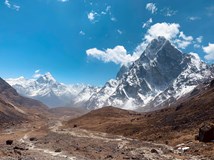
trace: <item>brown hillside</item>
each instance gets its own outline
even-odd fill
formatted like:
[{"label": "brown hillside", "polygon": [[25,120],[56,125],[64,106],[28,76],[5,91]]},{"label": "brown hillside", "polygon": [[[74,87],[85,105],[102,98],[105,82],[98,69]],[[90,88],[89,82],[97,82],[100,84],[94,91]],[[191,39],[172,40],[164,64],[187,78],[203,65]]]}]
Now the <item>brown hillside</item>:
[{"label": "brown hillside", "polygon": [[34,120],[36,117],[39,118],[37,115],[44,117],[46,117],[44,115],[48,113],[48,107],[41,103],[41,102],[28,98],[23,97],[18,94],[14,88],[13,88],[6,82],[2,79],[0,77],[0,125],[3,126],[10,126],[10,124],[18,124],[20,123],[24,120],[30,120],[30,119]]},{"label": "brown hillside", "polygon": [[[188,98],[183,102],[176,106],[148,113],[137,113],[111,107],[105,107],[101,109],[93,111],[81,117],[68,121],[66,125],[70,127],[76,126],[81,128],[116,134],[122,135],[143,140],[159,142],[175,145],[182,143],[192,142],[193,151],[196,154],[203,153],[210,156],[214,156],[214,143],[208,144],[207,148],[205,147],[198,147],[203,145],[195,140],[195,136],[198,132],[200,126],[207,122],[214,122],[214,87],[210,87],[205,89],[194,96]],[[200,146],[194,145],[196,144]]]}]

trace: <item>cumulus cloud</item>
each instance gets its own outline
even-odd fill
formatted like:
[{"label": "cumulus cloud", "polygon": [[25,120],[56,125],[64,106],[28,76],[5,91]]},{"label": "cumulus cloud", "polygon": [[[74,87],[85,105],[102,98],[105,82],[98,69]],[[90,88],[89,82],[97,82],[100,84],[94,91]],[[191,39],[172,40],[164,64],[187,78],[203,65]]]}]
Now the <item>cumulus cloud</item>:
[{"label": "cumulus cloud", "polygon": [[80,35],[84,36],[85,34],[85,32],[81,30],[79,33]]},{"label": "cumulus cloud", "polygon": [[196,40],[198,43],[202,43],[203,37],[204,36],[200,36],[196,38]]},{"label": "cumulus cloud", "polygon": [[197,37],[194,43],[194,48],[201,48],[201,44],[203,40],[203,36],[198,36],[200,37]]},{"label": "cumulus cloud", "polygon": [[105,62],[113,62],[117,64],[121,64],[125,65],[138,59],[145,49],[148,44],[154,39],[159,38],[157,37],[162,36],[171,41],[172,44],[181,49],[185,49],[187,47],[191,44],[194,44],[195,41],[201,41],[202,37],[198,37],[198,39],[194,40],[193,36],[189,36],[185,35],[183,31],[180,31],[180,25],[176,23],[167,23],[165,22],[161,23],[157,23],[151,26],[147,31],[143,38],[141,43],[136,47],[133,53],[134,54],[128,54],[124,46],[116,46],[116,47],[112,49],[108,49],[103,51],[96,48],[90,49],[86,51],[87,55],[96,58]]},{"label": "cumulus cloud", "polygon": [[151,17],[147,22],[144,23],[142,27],[145,28],[151,27],[150,26],[153,21]]},{"label": "cumulus cloud", "polygon": [[157,8],[155,3],[147,3],[146,5],[146,9],[152,13],[153,14],[157,12],[158,8]]},{"label": "cumulus cloud", "polygon": [[157,37],[162,36],[171,41],[171,43],[177,47],[177,48],[184,49],[194,42],[193,37],[191,36],[187,36],[181,31],[180,30],[180,25],[176,23],[168,23],[164,22],[162,23],[157,23],[151,26],[147,31],[144,37],[142,42],[137,46],[133,54],[134,55],[136,56],[140,56],[143,52],[148,44],[154,39],[159,38]]},{"label": "cumulus cloud", "polygon": [[4,3],[8,8],[13,9],[17,11],[21,10],[20,9],[20,6],[19,6],[15,4],[11,4],[9,0],[5,0]]},{"label": "cumulus cloud", "polygon": [[34,78],[38,78],[42,76],[42,74],[41,74],[39,69],[35,71],[32,77]]},{"label": "cumulus cloud", "polygon": [[13,5],[13,8],[17,11],[19,11],[20,10],[20,6],[16,5]]},{"label": "cumulus cloud", "polygon": [[151,26],[148,30],[145,36],[145,40],[150,42],[151,40],[156,38],[160,36],[164,36],[166,39],[171,40],[176,37],[179,33],[179,29],[180,25],[175,23],[167,23],[163,22],[165,23],[157,23]]},{"label": "cumulus cloud", "polygon": [[184,49],[188,46],[193,42],[193,37],[191,36],[187,36],[181,31],[179,35],[179,38],[181,39],[176,39],[175,42],[176,44],[177,42],[178,48]]},{"label": "cumulus cloud", "polygon": [[180,49],[184,49],[188,46],[193,43],[193,37],[191,36],[187,36],[182,32],[184,31],[180,31],[180,25],[176,23],[168,23],[165,22],[161,23],[157,23],[151,26],[149,30],[147,32],[144,38],[148,44],[151,40],[156,38],[160,36],[162,36],[169,40]]},{"label": "cumulus cloud", "polygon": [[211,60],[210,61],[214,60],[214,43],[209,43],[208,46],[203,47],[203,50],[206,54],[204,58],[207,60]]},{"label": "cumulus cloud", "polygon": [[95,22],[95,17],[99,15],[97,14],[99,13],[92,11],[90,13],[89,12],[87,16],[89,20],[89,21],[94,22]]},{"label": "cumulus cloud", "polygon": [[7,7],[10,8],[11,6],[10,2],[8,1],[10,0],[5,0],[5,2],[4,2]]},{"label": "cumulus cloud", "polygon": [[93,48],[86,51],[86,54],[89,56],[91,56],[107,63],[107,62],[111,62],[122,65],[126,65],[131,62],[135,60],[136,58],[129,54],[128,54],[126,49],[122,46],[116,46],[116,47],[112,49],[100,50],[96,49],[98,48]]}]

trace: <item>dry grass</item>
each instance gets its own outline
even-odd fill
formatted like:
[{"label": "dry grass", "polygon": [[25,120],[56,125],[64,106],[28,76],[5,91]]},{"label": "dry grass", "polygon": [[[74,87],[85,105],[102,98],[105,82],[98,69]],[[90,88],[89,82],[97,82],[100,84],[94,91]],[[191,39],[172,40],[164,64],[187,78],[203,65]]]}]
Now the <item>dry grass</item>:
[{"label": "dry grass", "polygon": [[141,140],[151,141],[170,144],[170,145],[174,146],[181,143],[186,143],[193,148],[189,151],[195,154],[205,154],[208,156],[214,156],[213,143],[209,143],[205,144],[195,141],[195,136],[198,132],[198,129],[206,122],[214,122],[214,88],[209,88],[209,89],[199,93],[198,95],[189,98],[178,107],[176,106],[148,113],[139,113],[123,110],[117,108],[111,107],[106,107],[91,112],[81,117],[68,121],[66,124],[67,127],[72,127],[76,125],[81,128],[115,134],[121,135],[133,138],[137,138]]}]

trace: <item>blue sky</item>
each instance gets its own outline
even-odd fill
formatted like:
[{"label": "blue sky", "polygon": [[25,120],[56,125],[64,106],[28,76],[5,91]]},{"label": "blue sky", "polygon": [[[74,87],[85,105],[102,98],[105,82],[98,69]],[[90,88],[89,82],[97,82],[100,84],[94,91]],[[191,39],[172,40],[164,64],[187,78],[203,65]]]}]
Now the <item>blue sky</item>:
[{"label": "blue sky", "polygon": [[214,56],[214,0],[175,0],[171,1],[167,0],[66,0],[0,0],[0,54],[1,58],[0,69],[0,76],[4,78],[12,78],[22,76],[30,79],[36,70],[40,70],[40,73],[51,72],[58,81],[66,83],[84,83],[96,85],[102,85],[108,80],[115,77],[121,65],[130,63],[139,57],[146,45],[150,40],[158,35],[165,35],[169,39],[180,49],[186,53],[193,52],[198,53],[201,59],[213,64]]}]

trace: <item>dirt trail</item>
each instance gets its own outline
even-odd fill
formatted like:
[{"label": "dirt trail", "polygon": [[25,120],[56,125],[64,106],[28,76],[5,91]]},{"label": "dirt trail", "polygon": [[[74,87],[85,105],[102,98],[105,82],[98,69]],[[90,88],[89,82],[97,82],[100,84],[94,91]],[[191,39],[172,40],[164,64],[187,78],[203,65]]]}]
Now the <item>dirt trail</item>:
[{"label": "dirt trail", "polygon": [[34,151],[39,152],[39,154],[42,154],[43,151],[45,157],[47,157],[48,154],[49,156],[50,160],[51,159],[55,158],[61,160],[76,160],[77,158],[73,156],[69,156],[58,152],[52,151],[48,149],[44,149],[36,147],[34,143],[33,142],[29,140],[29,138],[28,134],[31,134],[29,133],[28,133],[24,135],[24,137],[19,140],[20,142],[25,144],[28,148],[29,150],[33,150]]},{"label": "dirt trail", "polygon": [[195,160],[201,160],[202,157],[191,156],[191,155],[186,154],[182,154],[180,151],[176,150],[172,147],[164,144],[160,144],[148,142],[141,142],[141,143],[137,140],[120,136],[111,135],[104,133],[96,132],[78,128],[66,129],[61,129],[62,125],[61,121],[57,121],[54,125],[50,127],[50,130],[55,133],[59,134],[68,135],[77,138],[82,139],[87,138],[88,140],[89,141],[93,143],[93,141],[98,141],[102,143],[109,143],[110,146],[112,142],[117,144],[117,148],[119,152],[121,151],[130,152],[129,156],[123,157],[123,159],[129,158],[129,157],[133,159],[154,159],[152,160],[161,159],[165,160],[169,159],[180,160],[184,159]]},{"label": "dirt trail", "polygon": [[[164,144],[159,144],[148,142],[141,141],[134,139],[128,138],[121,136],[112,135],[100,132],[90,131],[76,127],[77,128],[63,129],[63,125],[61,120],[50,120],[49,122],[43,123],[36,126],[36,128],[31,126],[31,128],[23,128],[23,132],[20,135],[17,144],[25,147],[27,150],[22,152],[21,158],[31,157],[31,160],[99,160],[104,159],[121,160],[125,159],[158,160],[182,160],[186,159],[191,160],[200,160],[204,157],[194,157],[185,153],[183,153],[172,147]],[[22,132],[18,129],[16,130],[9,130],[2,134],[12,134],[16,135],[17,131]],[[14,160],[8,157],[2,158],[1,156],[0,160]],[[39,137],[38,140],[30,141],[31,137]],[[45,132],[45,135],[39,136],[41,132]],[[61,150],[59,152],[55,152],[57,148]]]},{"label": "dirt trail", "polygon": [[121,136],[111,136],[105,133],[98,132],[94,132],[83,129],[75,128],[71,129],[73,130],[64,129],[60,129],[60,128],[62,125],[63,124],[59,121],[58,121],[55,123],[57,124],[52,127],[50,127],[50,130],[53,132],[60,134],[68,134],[74,137],[82,138],[86,138],[102,140],[106,142],[114,141],[123,142],[127,142],[128,144],[128,141],[132,140],[132,139]]}]

